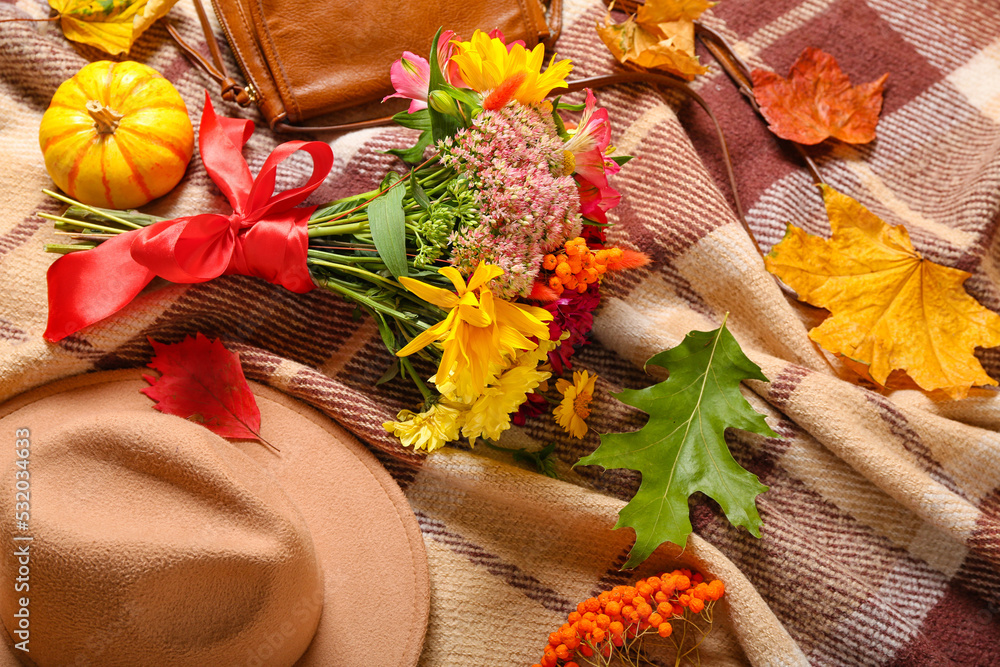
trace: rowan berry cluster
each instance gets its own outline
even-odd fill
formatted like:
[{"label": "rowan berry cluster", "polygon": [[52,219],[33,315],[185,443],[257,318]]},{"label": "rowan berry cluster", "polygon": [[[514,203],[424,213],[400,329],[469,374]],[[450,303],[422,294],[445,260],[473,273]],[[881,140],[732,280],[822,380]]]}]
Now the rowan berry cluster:
[{"label": "rowan berry cluster", "polygon": [[[676,649],[676,665],[680,664],[681,659],[694,651],[710,630],[712,607],[726,590],[722,581],[705,582],[701,574],[684,568],[638,581],[634,586],[618,586],[580,603],[576,611],[569,614],[567,621],[558,631],[551,633],[542,658],[534,667],[581,667],[581,663],[598,667],[609,665],[614,657],[629,666],[643,654],[642,639],[655,635],[669,639]],[[689,633],[695,643],[691,648],[686,646]],[[675,625],[680,629],[681,639],[677,641]]]}]

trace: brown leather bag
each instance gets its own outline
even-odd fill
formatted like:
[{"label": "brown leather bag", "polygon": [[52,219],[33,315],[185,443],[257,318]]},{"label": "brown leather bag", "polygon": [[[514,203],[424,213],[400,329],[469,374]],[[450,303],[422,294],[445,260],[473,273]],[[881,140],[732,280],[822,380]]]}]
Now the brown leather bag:
[{"label": "brown leather bag", "polygon": [[245,81],[244,87],[228,76],[201,0],[194,0],[215,65],[209,62],[170,26],[171,34],[196,63],[222,84],[224,98],[246,107],[255,102],[273,130],[286,131],[346,130],[381,123],[384,119],[343,124],[358,117],[358,112],[338,114],[339,125],[304,127],[301,122],[380,100],[393,91],[389,77],[390,65],[406,51],[427,56],[435,32],[442,26],[468,39],[474,29],[501,29],[508,41],[523,40],[530,48],[541,41],[551,44],[557,36],[561,20],[561,0],[551,0],[551,27],[539,0],[368,0],[364,2],[301,0],[212,0],[216,13]]}]

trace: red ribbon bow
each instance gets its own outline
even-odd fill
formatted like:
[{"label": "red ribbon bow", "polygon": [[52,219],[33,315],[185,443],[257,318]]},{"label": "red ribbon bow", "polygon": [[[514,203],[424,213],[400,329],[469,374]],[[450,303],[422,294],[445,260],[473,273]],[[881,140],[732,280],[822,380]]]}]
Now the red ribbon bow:
[{"label": "red ribbon bow", "polygon": [[[316,207],[297,208],[324,180],[333,166],[333,150],[323,142],[292,141],[279,145],[269,156],[255,179],[240,151],[253,133],[252,121],[217,117],[206,92],[206,103],[200,125],[199,148],[205,169],[233,207],[232,215],[205,214],[162,221],[109,239],[91,250],[67,254],[55,262],[48,271],[49,320],[44,337],[53,343],[124,308],[156,275],[176,283],[201,283],[225,274],[252,275],[302,294],[315,287],[306,264],[308,244],[307,221]],[[313,161],[313,173],[304,186],[274,195],[277,166],[299,149],[310,154]]]}]

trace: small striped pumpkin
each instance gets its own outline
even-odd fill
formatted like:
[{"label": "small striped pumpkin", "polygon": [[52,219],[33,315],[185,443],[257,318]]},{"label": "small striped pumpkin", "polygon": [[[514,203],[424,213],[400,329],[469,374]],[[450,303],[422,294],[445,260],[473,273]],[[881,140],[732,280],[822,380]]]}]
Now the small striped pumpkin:
[{"label": "small striped pumpkin", "polygon": [[86,204],[121,209],[138,207],[169,192],[182,178],[193,152],[193,128],[184,102],[172,84],[155,70],[141,63],[100,61],[85,66],[72,78],[60,85],[41,121],[39,141],[47,169],[55,184],[70,196]]}]

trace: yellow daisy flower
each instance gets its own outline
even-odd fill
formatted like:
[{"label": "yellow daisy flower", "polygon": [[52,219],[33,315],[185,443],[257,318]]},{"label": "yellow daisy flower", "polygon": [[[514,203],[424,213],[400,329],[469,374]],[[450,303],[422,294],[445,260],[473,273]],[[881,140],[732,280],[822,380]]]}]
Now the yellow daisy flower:
[{"label": "yellow daisy flower", "polygon": [[520,44],[511,45],[509,52],[507,45],[500,39],[491,37],[477,29],[469,42],[455,42],[457,53],[452,56],[452,62],[458,65],[463,79],[470,87],[478,92],[493,91],[505,85],[517,87],[510,96],[522,104],[533,104],[542,101],[554,87],[567,87],[565,80],[572,68],[572,62],[567,59],[556,62],[554,55],[544,73],[540,71],[544,60],[544,46],[540,44],[529,52]]},{"label": "yellow daisy flower", "polygon": [[554,409],[553,413],[559,425],[576,438],[582,439],[588,431],[588,426],[585,421],[590,413],[590,404],[592,400],[597,376],[591,376],[586,370],[574,372],[572,383],[560,378],[556,384],[556,388],[563,396],[561,403]]},{"label": "yellow daisy flower", "polygon": [[477,437],[485,437],[492,440],[497,440],[503,432],[510,428],[510,414],[518,409],[527,398],[527,394],[532,391],[552,375],[535,367],[537,362],[527,365],[517,365],[505,371],[470,407],[462,433],[473,445]]},{"label": "yellow daisy flower", "polygon": [[466,411],[466,406],[448,404],[442,401],[420,414],[405,409],[397,414],[398,421],[382,423],[386,431],[398,437],[403,445],[430,452],[442,447],[447,443],[458,439]]},{"label": "yellow daisy flower", "polygon": [[481,263],[466,284],[460,272],[453,267],[444,267],[438,271],[449,279],[457,289],[455,293],[406,277],[399,278],[401,284],[418,297],[449,311],[448,316],[415,338],[397,352],[397,356],[407,356],[439,340],[443,353],[435,378],[439,385],[451,381],[455,386],[454,395],[463,402],[470,402],[482,394],[488,383],[502,367],[521,350],[534,350],[538,344],[528,339],[549,340],[548,322],[553,316],[544,309],[494,299],[488,287],[488,282],[504,273],[499,267]]}]

